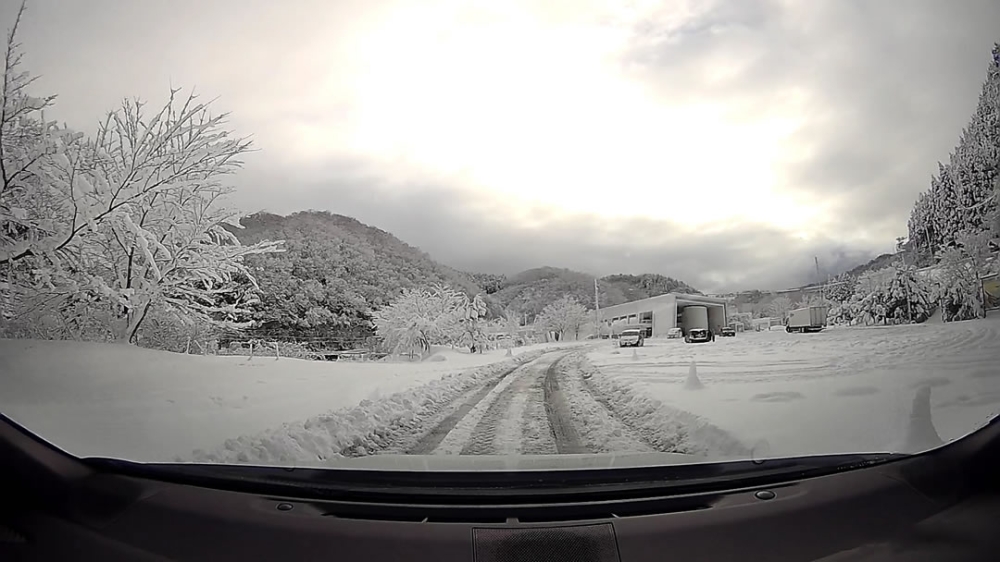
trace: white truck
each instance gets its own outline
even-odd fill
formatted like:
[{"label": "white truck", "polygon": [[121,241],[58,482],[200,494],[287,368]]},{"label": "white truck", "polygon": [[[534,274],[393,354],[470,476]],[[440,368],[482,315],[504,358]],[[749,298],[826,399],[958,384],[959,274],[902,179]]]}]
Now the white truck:
[{"label": "white truck", "polygon": [[797,332],[801,333],[810,332],[817,332],[823,330],[827,325],[827,319],[828,307],[824,306],[809,306],[793,310],[789,314],[785,324],[786,333]]}]

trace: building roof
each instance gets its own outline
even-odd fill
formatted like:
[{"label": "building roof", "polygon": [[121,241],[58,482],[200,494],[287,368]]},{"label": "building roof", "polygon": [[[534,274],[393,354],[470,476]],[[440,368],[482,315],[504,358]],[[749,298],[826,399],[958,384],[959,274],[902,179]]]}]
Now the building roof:
[{"label": "building roof", "polygon": [[725,305],[728,301],[725,299],[701,295],[695,295],[679,293],[666,293],[664,294],[655,296],[601,308],[602,313],[608,311],[613,312],[618,308],[631,308],[646,302],[651,303],[668,299],[674,299],[678,301],[686,301],[686,303],[696,303],[710,305]]}]

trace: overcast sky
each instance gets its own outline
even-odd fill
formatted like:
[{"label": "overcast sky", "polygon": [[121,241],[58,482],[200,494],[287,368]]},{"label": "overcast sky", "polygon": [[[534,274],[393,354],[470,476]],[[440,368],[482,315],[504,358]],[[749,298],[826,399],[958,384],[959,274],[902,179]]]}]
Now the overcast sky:
[{"label": "overcast sky", "polygon": [[[528,1],[142,0],[30,0],[21,30],[26,69],[39,76],[35,94],[59,94],[52,116],[87,131],[125,96],[162,103],[170,86],[193,88],[231,115],[234,130],[253,137],[257,150],[237,177],[234,204],[245,212],[321,209],[350,216],[393,233],[449,265],[462,269],[506,273],[547,264],[599,274],[655,272],[677,277],[707,291],[789,287],[808,280],[816,257],[833,274],[893,247],[894,237],[904,235],[911,203],[955,144],[976,103],[994,40],[1000,40],[1000,3],[995,0],[918,0]],[[16,5],[0,1],[0,20],[9,28]]]}]

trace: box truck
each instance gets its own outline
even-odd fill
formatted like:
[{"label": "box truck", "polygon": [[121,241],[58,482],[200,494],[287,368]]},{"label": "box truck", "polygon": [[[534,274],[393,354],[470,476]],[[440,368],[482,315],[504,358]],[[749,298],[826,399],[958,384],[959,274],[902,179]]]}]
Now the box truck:
[{"label": "box truck", "polygon": [[825,328],[827,323],[828,306],[810,306],[793,310],[790,312],[786,322],[786,332],[796,332],[802,333],[807,332],[818,332]]}]

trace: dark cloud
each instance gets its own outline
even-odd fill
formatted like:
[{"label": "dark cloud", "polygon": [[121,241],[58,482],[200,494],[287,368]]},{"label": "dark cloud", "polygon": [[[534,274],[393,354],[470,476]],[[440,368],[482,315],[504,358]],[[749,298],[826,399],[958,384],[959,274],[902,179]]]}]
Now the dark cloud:
[{"label": "dark cloud", "polygon": [[[634,75],[649,83],[664,97],[686,102],[702,99],[725,100],[735,114],[762,115],[781,108],[793,93],[806,98],[809,118],[788,144],[808,149],[809,157],[789,164],[784,173],[784,190],[837,201],[838,224],[844,230],[863,229],[882,239],[903,233],[912,200],[925,188],[938,160],[946,158],[973,110],[990,57],[991,44],[999,38],[1000,3],[990,0],[950,3],[922,0],[782,2],[732,0],[718,3],[696,22],[678,29],[653,30],[648,21],[625,60]],[[722,80],[709,71],[723,62],[737,69]]]}]

